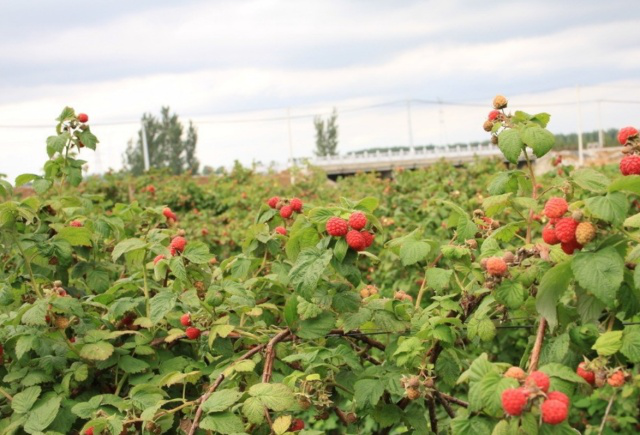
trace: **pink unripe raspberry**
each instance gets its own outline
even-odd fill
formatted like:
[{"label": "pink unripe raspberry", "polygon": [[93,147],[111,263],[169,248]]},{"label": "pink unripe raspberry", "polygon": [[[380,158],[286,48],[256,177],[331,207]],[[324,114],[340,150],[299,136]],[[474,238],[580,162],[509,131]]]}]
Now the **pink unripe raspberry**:
[{"label": "pink unripe raspberry", "polygon": [[155,257],[153,261],[154,265],[158,263],[160,261],[164,259],[166,257],[162,254],[160,254]]},{"label": "pink unripe raspberry", "polygon": [[287,234],[287,230],[283,227],[281,226],[279,226],[275,228],[275,230],[278,234],[285,235]]},{"label": "pink unripe raspberry", "polygon": [[487,259],[486,265],[486,269],[489,275],[494,276],[502,276],[506,274],[507,270],[507,265],[503,258],[499,257],[492,257]]},{"label": "pink unripe raspberry", "polygon": [[73,220],[70,224],[70,226],[75,227],[81,227],[83,226],[82,222],[81,222],[77,220]]}]

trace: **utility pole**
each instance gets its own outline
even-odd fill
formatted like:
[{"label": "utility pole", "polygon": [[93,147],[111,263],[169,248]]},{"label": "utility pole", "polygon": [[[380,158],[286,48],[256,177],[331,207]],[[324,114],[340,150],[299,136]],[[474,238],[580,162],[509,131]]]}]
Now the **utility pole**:
[{"label": "utility pole", "polygon": [[292,138],[291,117],[290,108],[287,108],[287,114],[288,136],[289,147],[290,169],[290,180],[292,185],[296,184],[295,183],[294,166],[293,145]]},{"label": "utility pole", "polygon": [[583,146],[582,129],[582,117],[581,104],[580,87],[578,84],[576,87],[577,106],[578,126],[578,154],[579,166],[583,166],[584,164]]},{"label": "utility pole", "polygon": [[150,165],[149,158],[149,154],[148,147],[146,130],[144,120],[144,118],[141,123],[142,143],[143,153],[144,165],[144,169],[146,173],[149,169]]},{"label": "utility pole", "polygon": [[409,100],[406,100],[407,112],[407,124],[408,130],[409,144],[412,151],[413,151],[414,145],[413,134],[412,129],[411,108],[411,100],[407,99]]},{"label": "utility pole", "polygon": [[599,132],[598,137],[599,147],[602,148],[604,147],[604,134],[602,124],[602,118],[601,105],[602,101],[600,99],[598,102],[598,114]]}]

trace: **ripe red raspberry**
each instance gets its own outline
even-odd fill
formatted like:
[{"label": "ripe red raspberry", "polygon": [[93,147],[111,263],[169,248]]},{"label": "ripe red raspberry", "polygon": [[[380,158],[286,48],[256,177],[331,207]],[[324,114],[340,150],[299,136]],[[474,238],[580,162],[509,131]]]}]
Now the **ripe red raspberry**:
[{"label": "ripe red raspberry", "polygon": [[577,242],[576,240],[566,243],[562,242],[561,244],[561,248],[567,255],[571,255],[576,251],[574,250],[579,250],[583,248],[584,247]]},{"label": "ripe red raspberry", "polygon": [[293,419],[289,429],[292,433],[293,432],[299,431],[305,428],[305,424],[303,420],[296,418],[294,419]]},{"label": "ripe red raspberry", "polygon": [[536,386],[546,393],[549,389],[550,383],[549,377],[544,373],[539,371],[532,371],[529,375],[525,381],[525,385],[530,386]]},{"label": "ripe red raspberry", "polygon": [[629,139],[638,135],[638,130],[635,128],[630,126],[628,127],[621,128],[618,134],[618,140],[621,145],[625,145],[628,141]]},{"label": "ripe red raspberry", "polygon": [[149,185],[146,187],[146,191],[151,194],[155,194],[156,190],[154,186],[153,185]]},{"label": "ripe red raspberry", "polygon": [[505,413],[514,416],[519,416],[523,411],[527,403],[528,395],[526,391],[522,388],[509,388],[504,390],[501,397],[502,402],[502,406]]},{"label": "ripe red raspberry", "polygon": [[490,276],[502,276],[506,274],[507,270],[507,265],[503,258],[499,257],[492,257],[487,259],[486,265],[486,269]]},{"label": "ripe red raspberry", "polygon": [[610,376],[607,380],[608,384],[612,386],[613,387],[621,387],[625,382],[625,373],[622,371],[618,370]]},{"label": "ripe red raspberry", "polygon": [[186,336],[190,339],[193,340],[197,339],[200,336],[201,332],[198,328],[192,327],[188,327],[185,331]]},{"label": "ripe red raspberry", "polygon": [[287,219],[291,217],[293,213],[293,208],[289,205],[284,205],[280,210],[280,216],[283,218]]},{"label": "ripe red raspberry", "polygon": [[541,408],[542,419],[544,423],[555,425],[562,423],[567,418],[568,414],[568,406],[560,400],[550,399],[552,400],[546,400],[542,403]]},{"label": "ripe red raspberry", "polygon": [[346,235],[346,241],[349,247],[357,251],[365,250],[366,241],[360,232],[355,230],[350,230]]},{"label": "ripe red raspberry", "polygon": [[298,198],[295,198],[291,199],[289,204],[293,210],[294,211],[299,213],[302,211],[303,205],[302,201]]},{"label": "ripe red raspberry", "polygon": [[191,317],[190,313],[184,313],[180,318],[180,323],[184,326],[191,326],[192,322],[191,321]]},{"label": "ripe red raspberry", "polygon": [[499,117],[500,113],[498,110],[493,110],[489,112],[488,117],[489,120],[493,121]]},{"label": "ripe red raspberry", "polygon": [[267,203],[271,209],[272,208],[275,209],[277,204],[278,203],[280,199],[278,196],[273,196],[275,197],[271,197],[267,202]]},{"label": "ripe red raspberry", "polygon": [[640,156],[636,155],[627,155],[622,158],[619,165],[620,171],[624,176],[631,175],[640,175]]},{"label": "ripe red raspberry", "polygon": [[568,408],[570,405],[570,401],[569,397],[565,394],[559,391],[552,391],[554,392],[549,392],[547,395],[547,399],[550,400],[558,400],[565,404]]},{"label": "ripe red raspberry", "polygon": [[520,380],[524,380],[526,378],[526,374],[522,368],[513,366],[515,367],[510,367],[504,374],[505,377],[508,377]]},{"label": "ripe red raspberry", "polygon": [[287,234],[287,230],[283,227],[281,226],[279,226],[275,228],[275,230],[278,234],[285,235]]},{"label": "ripe red raspberry", "polygon": [[576,373],[581,377],[588,383],[592,385],[594,385],[595,381],[595,373],[585,368],[588,364],[585,362],[581,362],[578,366],[576,370]]},{"label": "ripe red raspberry", "polygon": [[348,225],[346,221],[338,217],[330,217],[326,224],[326,229],[329,235],[339,237],[346,235],[348,231]]},{"label": "ripe red raspberry", "polygon": [[160,254],[155,257],[153,261],[154,265],[155,265],[160,261],[164,259],[166,257],[162,254]]},{"label": "ripe red raspberry", "polygon": [[177,221],[177,217],[175,214],[170,208],[167,207],[163,209],[163,214],[168,220],[172,220]]},{"label": "ripe red raspberry", "polygon": [[551,197],[546,203],[544,207],[544,214],[549,218],[559,218],[563,216],[568,210],[568,205],[567,201],[563,198],[559,197]]},{"label": "ripe red raspberry", "polygon": [[79,220],[75,220],[70,223],[71,228],[72,227],[81,227],[83,226],[82,222],[78,221]]},{"label": "ripe red raspberry", "polygon": [[178,236],[171,241],[170,247],[174,250],[178,252],[183,252],[187,243],[186,239],[184,237]]},{"label": "ripe red raspberry", "polygon": [[367,219],[365,215],[363,213],[359,212],[355,212],[350,215],[349,220],[349,224],[351,228],[355,230],[359,230],[363,229],[366,225],[367,223]]},{"label": "ripe red raspberry", "polygon": [[89,428],[85,430],[85,435],[94,435],[94,429],[93,427],[89,427]]},{"label": "ripe red raspberry", "polygon": [[564,243],[570,243],[576,241],[576,230],[579,222],[574,219],[570,217],[566,217],[558,220],[558,221],[555,225],[555,229],[556,235],[559,240]]},{"label": "ripe red raspberry", "polygon": [[77,118],[79,122],[84,123],[88,122],[88,115],[83,113],[81,113],[77,115]]},{"label": "ripe red raspberry", "polygon": [[560,243],[560,241],[557,237],[555,229],[550,225],[546,225],[542,232],[542,237],[545,242],[551,245],[554,245]]},{"label": "ripe red raspberry", "polygon": [[361,235],[362,235],[365,241],[365,248],[367,248],[371,246],[374,240],[374,235],[368,231],[361,231]]}]

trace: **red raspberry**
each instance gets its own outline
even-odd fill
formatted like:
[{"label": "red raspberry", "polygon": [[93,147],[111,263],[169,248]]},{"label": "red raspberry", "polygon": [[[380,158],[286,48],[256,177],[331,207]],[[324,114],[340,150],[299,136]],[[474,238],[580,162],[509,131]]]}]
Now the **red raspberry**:
[{"label": "red raspberry", "polygon": [[178,236],[171,241],[170,247],[174,250],[178,252],[183,252],[187,243],[186,239],[184,237]]},{"label": "red raspberry", "polygon": [[206,228],[202,228],[201,231],[202,236],[207,236],[209,234],[209,230]]},{"label": "red raspberry", "polygon": [[283,218],[287,219],[291,217],[293,213],[293,208],[289,205],[284,205],[280,210],[280,216]]},{"label": "red raspberry", "polygon": [[88,115],[83,113],[81,113],[77,115],[77,118],[79,122],[84,123],[88,122]]},{"label": "red raspberry", "polygon": [[146,187],[146,191],[151,194],[155,194],[156,190],[154,186],[152,185],[150,185]]},{"label": "red raspberry", "polygon": [[170,247],[170,254],[171,256],[175,256],[177,253],[177,251],[175,247],[171,246]]},{"label": "red raspberry", "polygon": [[592,385],[594,385],[595,381],[595,373],[585,368],[588,364],[585,362],[581,362],[578,366],[576,370],[576,373],[581,377],[588,383]]},{"label": "red raspberry", "polygon": [[551,245],[554,245],[560,243],[560,241],[557,237],[555,229],[550,225],[546,225],[542,232],[542,237],[545,242]]},{"label": "red raspberry", "polygon": [[560,400],[552,400],[546,400],[542,403],[541,408],[542,419],[544,423],[555,425],[559,424],[566,420],[568,413],[568,406]]},{"label": "red raspberry", "polygon": [[346,221],[338,217],[330,217],[326,224],[326,229],[329,235],[339,237],[346,235],[348,231],[348,225]]},{"label": "red raspberry", "polygon": [[514,416],[518,416],[522,413],[524,408],[527,404],[528,396],[527,392],[522,388],[509,388],[504,390],[501,397],[502,402],[502,406],[505,413]]},{"label": "red raspberry", "polygon": [[619,165],[620,171],[624,176],[631,175],[640,175],[640,156],[636,155],[627,155],[622,158]]},{"label": "red raspberry", "polygon": [[192,322],[191,321],[191,317],[190,313],[184,313],[180,318],[180,323],[184,326],[191,326]]},{"label": "red raspberry", "polygon": [[275,209],[278,202],[279,202],[280,198],[276,196],[272,197],[267,201],[267,203],[271,209],[272,208]]},{"label": "red raspberry", "polygon": [[82,222],[78,221],[79,220],[75,220],[70,223],[71,228],[72,227],[83,227],[83,226]]},{"label": "red raspberry", "polygon": [[351,228],[355,230],[359,230],[363,229],[366,225],[367,223],[367,219],[365,215],[363,213],[359,212],[355,212],[350,215],[349,220],[349,224]]},{"label": "red raspberry", "polygon": [[568,255],[572,255],[575,251],[575,250],[579,250],[583,248],[583,246],[578,243],[578,242],[574,240],[574,241],[567,243],[561,243],[561,247],[564,252]]},{"label": "red raspberry", "polygon": [[190,339],[193,340],[197,339],[200,336],[201,332],[198,328],[192,327],[188,327],[185,331],[186,336]]},{"label": "red raspberry", "polygon": [[621,387],[625,382],[625,373],[622,371],[618,370],[610,376],[607,380],[608,384],[612,386],[613,387]]},{"label": "red raspberry", "polygon": [[153,261],[154,265],[155,265],[160,261],[164,259],[165,257],[164,255],[160,254],[155,257]]},{"label": "red raspberry", "polygon": [[569,217],[559,219],[555,225],[555,229],[556,235],[559,240],[564,243],[570,243],[576,241],[576,230],[579,222],[574,219]]},{"label": "red raspberry", "polygon": [[362,235],[365,241],[365,248],[367,248],[371,246],[374,240],[374,235],[368,231],[361,231],[361,235]]},{"label": "red raspberry", "polygon": [[629,139],[638,135],[638,130],[635,128],[630,126],[628,127],[621,128],[618,134],[618,140],[621,145],[625,145],[628,141]]},{"label": "red raspberry", "polygon": [[559,218],[563,216],[568,210],[568,205],[567,201],[563,198],[559,197],[551,197],[546,203],[544,207],[544,214],[549,218]]},{"label": "red raspberry", "polygon": [[299,419],[295,418],[297,419],[293,419],[289,429],[289,431],[294,432],[299,431],[305,428],[305,424],[303,420]]},{"label": "red raspberry", "polygon": [[172,220],[177,221],[177,217],[175,214],[170,208],[167,207],[163,209],[163,214],[168,220]]},{"label": "red raspberry", "polygon": [[489,112],[488,117],[489,120],[493,121],[499,117],[500,113],[498,110],[493,110]]},{"label": "red raspberry", "polygon": [[297,198],[294,198],[290,200],[290,205],[293,210],[294,211],[300,213],[302,210],[303,204],[301,200]]},{"label": "red raspberry", "polygon": [[549,377],[544,373],[539,371],[532,371],[529,375],[525,381],[525,385],[530,386],[536,386],[546,393],[549,389],[550,383]]},{"label": "red raspberry", "polygon": [[568,408],[570,405],[570,401],[569,397],[565,394],[559,391],[552,391],[554,392],[549,392],[547,395],[547,399],[550,400],[558,400],[565,404]]},{"label": "red raspberry", "polygon": [[507,265],[503,258],[499,257],[492,257],[487,259],[486,265],[486,269],[490,276],[502,276],[506,274],[507,270]]},{"label": "red raspberry", "polygon": [[366,241],[362,234],[358,231],[354,230],[350,230],[346,235],[346,241],[349,247],[357,251],[365,250]]},{"label": "red raspberry", "polygon": [[275,230],[278,234],[285,235],[287,234],[287,230],[283,227],[281,226],[279,226],[275,228]]},{"label": "red raspberry", "polygon": [[94,429],[93,427],[89,427],[89,428],[85,430],[85,435],[94,435]]}]

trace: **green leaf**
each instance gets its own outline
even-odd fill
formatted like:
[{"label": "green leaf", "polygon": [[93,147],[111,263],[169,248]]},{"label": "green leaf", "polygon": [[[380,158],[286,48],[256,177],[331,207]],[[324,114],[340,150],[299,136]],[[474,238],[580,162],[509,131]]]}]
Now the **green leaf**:
[{"label": "green leaf", "polygon": [[52,181],[43,178],[39,179],[38,179],[33,182],[33,188],[36,192],[37,193],[41,195],[48,191],[51,187],[53,185]]},{"label": "green leaf", "polygon": [[377,379],[363,379],[356,382],[354,386],[354,399],[358,408],[362,408],[368,404],[374,406],[378,403],[384,392],[384,383]]},{"label": "green leaf", "polygon": [[38,326],[42,326],[47,324],[46,322],[47,304],[43,301],[38,301],[22,315],[21,322],[27,325]]},{"label": "green leaf", "polygon": [[521,139],[518,130],[514,129],[504,129],[498,136],[498,147],[509,162],[516,164],[518,161],[523,149],[524,144]]},{"label": "green leaf", "polygon": [[242,397],[243,393],[238,391],[237,389],[228,389],[214,392],[207,400],[203,405],[203,411],[207,413],[225,411],[238,401]]},{"label": "green leaf", "polygon": [[426,285],[432,288],[438,292],[442,291],[447,288],[448,288],[450,280],[454,271],[452,270],[436,268],[429,268],[426,272]]},{"label": "green leaf", "polygon": [[623,176],[614,180],[608,187],[609,192],[624,191],[640,194],[640,175],[629,175],[627,176]]},{"label": "green leaf", "polygon": [[259,399],[255,397],[251,397],[244,401],[242,408],[242,412],[249,422],[255,424],[260,424],[264,421],[265,407]]},{"label": "green leaf", "polygon": [[22,174],[16,177],[15,182],[15,186],[18,187],[39,178],[39,176],[35,174],[30,174],[26,173],[28,174]]},{"label": "green leaf", "polygon": [[562,364],[556,363],[550,363],[544,365],[539,368],[539,371],[546,373],[549,377],[561,379],[569,382],[581,384],[586,384],[583,378],[576,374],[575,370],[568,367]]},{"label": "green leaf", "polygon": [[118,366],[125,372],[132,374],[140,373],[144,371],[149,368],[149,364],[142,360],[133,357],[129,355],[125,355],[119,358]]},{"label": "green leaf", "polygon": [[32,407],[40,395],[41,391],[41,387],[37,386],[33,386],[25,389],[19,393],[15,394],[11,403],[11,407],[16,413],[23,414],[28,412]]},{"label": "green leaf", "polygon": [[209,262],[214,255],[210,254],[208,246],[202,242],[198,241],[194,241],[188,243],[186,247],[182,256],[188,260],[192,263],[197,264],[205,264]]},{"label": "green leaf", "polygon": [[318,282],[324,271],[332,259],[332,251],[328,250],[321,250],[317,248],[307,248],[300,253],[296,261],[289,274],[291,281],[295,288],[304,298],[309,299],[312,297]]},{"label": "green leaf", "polygon": [[297,330],[296,335],[304,339],[314,339],[323,337],[335,327],[335,317],[333,313],[326,311],[318,316],[311,319],[304,320],[300,322]]},{"label": "green leaf", "polygon": [[636,228],[640,228],[640,213],[638,213],[625,219],[623,225],[626,227]]},{"label": "green leaf", "polygon": [[543,128],[536,124],[531,124],[522,130],[521,138],[524,143],[532,149],[535,155],[539,158],[545,155],[552,149],[555,142],[555,137],[551,132],[544,128]]},{"label": "green leaf", "polygon": [[323,309],[318,305],[307,301],[302,297],[298,297],[297,312],[301,320],[304,320],[316,317],[322,313]]},{"label": "green leaf", "polygon": [[126,253],[137,250],[146,248],[147,244],[143,241],[139,239],[135,238],[131,238],[122,241],[116,245],[112,253],[112,260],[115,261],[121,256]]},{"label": "green leaf", "polygon": [[517,309],[523,304],[527,297],[527,293],[521,283],[510,280],[506,280],[501,283],[499,287],[495,291],[496,300],[511,309]]},{"label": "green leaf", "polygon": [[334,248],[334,255],[336,259],[341,263],[344,259],[348,251],[348,245],[345,239],[341,238],[336,241]]},{"label": "green leaf", "polygon": [[279,383],[260,383],[252,386],[248,391],[251,396],[258,399],[266,407],[276,412],[283,411],[291,408],[295,403],[294,395],[290,388],[283,384]]},{"label": "green leaf", "polygon": [[292,415],[285,415],[279,417],[274,420],[272,427],[273,432],[277,435],[282,435],[288,432],[289,427],[291,426],[292,420]]},{"label": "green leaf", "polygon": [[104,341],[100,341],[96,343],[85,344],[82,348],[79,355],[83,358],[93,360],[106,360],[114,351],[114,347],[108,342]]},{"label": "green leaf", "polygon": [[640,329],[636,327],[625,327],[620,352],[628,358],[631,362],[635,363],[640,362]]},{"label": "green leaf", "polygon": [[431,247],[427,242],[414,240],[410,239],[403,244],[400,249],[399,254],[402,262],[404,266],[412,265],[422,260],[430,253]]},{"label": "green leaf", "polygon": [[379,204],[379,199],[375,197],[366,197],[358,202],[355,206],[354,208],[373,213],[377,208]]},{"label": "green leaf", "polygon": [[157,293],[154,297],[150,299],[150,319],[153,324],[156,324],[162,320],[167,313],[171,311],[174,307],[176,303],[177,299],[177,294],[170,291],[164,291]]},{"label": "green leaf", "polygon": [[588,191],[595,192],[605,192],[610,182],[609,178],[604,175],[603,173],[590,168],[582,168],[572,172],[572,178],[575,183],[582,188]]},{"label": "green leaf", "polygon": [[589,291],[601,301],[611,308],[614,305],[617,292],[623,279],[624,271],[624,260],[618,253],[614,247],[609,247],[595,252],[580,252],[574,255],[572,262],[572,270],[574,275],[580,286]]},{"label": "green leaf", "polygon": [[92,234],[89,229],[85,227],[70,227],[64,227],[58,231],[58,234],[54,237],[57,239],[65,240],[73,246],[92,246],[91,239]]},{"label": "green leaf", "polygon": [[550,329],[554,329],[557,324],[557,304],[560,298],[568,288],[573,276],[571,269],[571,262],[567,262],[558,264],[546,272],[541,281],[538,290],[536,298],[536,309],[548,322]]},{"label": "green leaf", "polygon": [[598,338],[592,348],[592,349],[597,351],[600,356],[607,356],[615,354],[622,346],[622,341],[623,331],[617,330],[619,331],[609,331],[602,334]]},{"label": "green leaf", "polygon": [[33,349],[34,343],[36,339],[36,335],[24,335],[20,336],[16,343],[15,350],[17,358],[21,359],[23,355]]},{"label": "green leaf", "polygon": [[78,135],[79,141],[88,148],[92,150],[96,150],[96,144],[100,142],[95,135],[91,132],[89,127],[85,128],[87,129],[81,131]]},{"label": "green leaf", "polygon": [[292,230],[290,237],[285,246],[287,257],[291,260],[296,260],[299,254],[305,249],[314,247],[319,241],[320,237],[315,228],[311,227],[307,227],[299,230]]},{"label": "green leaf", "polygon": [[209,415],[203,419],[199,426],[203,429],[223,434],[228,434],[245,433],[242,419],[236,415],[230,412],[223,412]]},{"label": "green leaf", "polygon": [[628,207],[628,202],[625,195],[619,192],[614,193],[608,193],[607,195],[588,198],[585,201],[587,211],[597,218],[614,224],[621,224],[627,215]]},{"label": "green leaf", "polygon": [[50,394],[37,401],[35,405],[28,414],[27,422],[24,428],[28,433],[37,432],[41,432],[49,426],[55,419],[59,410],[62,397],[55,394]]}]

